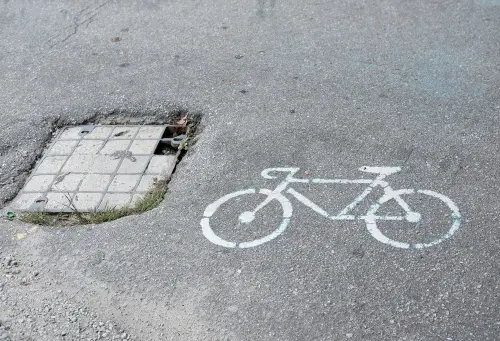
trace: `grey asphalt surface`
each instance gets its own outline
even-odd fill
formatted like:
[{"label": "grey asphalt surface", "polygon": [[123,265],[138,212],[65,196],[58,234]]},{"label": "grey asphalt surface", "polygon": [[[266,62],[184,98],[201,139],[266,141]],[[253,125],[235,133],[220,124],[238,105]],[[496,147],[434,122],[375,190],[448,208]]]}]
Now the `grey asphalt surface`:
[{"label": "grey asphalt surface", "polygon": [[[63,228],[36,227],[16,221],[0,220],[0,338],[15,340],[66,340],[123,338],[140,340],[497,340],[500,333],[499,265],[500,239],[498,220],[500,148],[500,1],[303,1],[257,0],[229,1],[5,1],[0,4],[0,202],[12,197],[58,121],[80,123],[97,113],[104,114],[119,109],[132,113],[169,111],[176,106],[203,113],[202,132],[176,171],[163,205],[149,212],[100,225]],[[251,187],[275,188],[277,181],[263,179],[259,172],[268,167],[301,167],[298,177],[345,178],[372,177],[356,170],[361,166],[401,166],[403,171],[388,178],[394,188],[432,189],[453,199],[463,215],[461,229],[449,240],[426,250],[402,250],[381,243],[370,236],[363,221],[334,222],[321,217],[289,196],[295,210],[288,229],[276,239],[253,249],[229,249],[212,244],[201,232],[200,221],[206,206],[227,193]],[[217,232],[228,238],[253,238],[281,220],[278,206],[270,206],[253,229],[235,226],[241,207],[236,204],[213,215]],[[363,188],[297,184],[292,187],[332,213],[346,205]],[[414,200],[434,219],[427,226],[437,236],[448,219],[437,201]],[[410,230],[411,238],[423,237],[419,231]],[[400,237],[408,231],[388,231]]]}]

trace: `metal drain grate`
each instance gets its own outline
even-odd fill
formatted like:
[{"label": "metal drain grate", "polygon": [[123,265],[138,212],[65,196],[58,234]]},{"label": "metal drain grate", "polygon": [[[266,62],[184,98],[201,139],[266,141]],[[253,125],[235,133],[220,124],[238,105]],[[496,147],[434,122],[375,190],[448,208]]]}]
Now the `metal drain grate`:
[{"label": "metal drain grate", "polygon": [[38,163],[24,187],[10,206],[15,210],[26,211],[68,212],[88,212],[132,205],[148,191],[156,180],[164,179],[170,176],[175,167],[178,156],[177,148],[185,136],[176,136],[175,132],[176,126],[164,125],[160,126],[108,125],[88,125],[63,128]]}]

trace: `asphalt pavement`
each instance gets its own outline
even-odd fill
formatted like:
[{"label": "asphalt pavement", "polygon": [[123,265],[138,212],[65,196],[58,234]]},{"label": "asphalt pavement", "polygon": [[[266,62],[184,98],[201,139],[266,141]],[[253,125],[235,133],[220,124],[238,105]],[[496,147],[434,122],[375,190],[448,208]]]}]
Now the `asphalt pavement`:
[{"label": "asphalt pavement", "polygon": [[[3,1],[0,5],[0,204],[5,207],[17,192],[58,124],[81,124],[94,116],[122,112],[132,116],[167,113],[179,109],[203,114],[197,140],[177,167],[164,202],[152,211],[103,224],[62,228],[40,227],[6,219],[0,219],[0,339],[13,340],[286,340],[497,340],[500,333],[499,254],[500,78],[500,1],[285,1],[275,0],[209,1]],[[366,188],[366,184],[334,183],[312,179],[373,179],[377,175],[359,171],[361,166],[402,168],[384,179],[394,190],[415,189],[397,193],[423,218],[417,223],[403,220],[377,219],[376,229],[390,240],[408,243],[409,248],[396,247],[376,233],[367,216],[384,192],[379,185],[354,209],[353,216],[367,219],[332,219]],[[275,180],[262,177],[263,169],[297,168],[294,176],[305,181],[292,183],[257,213],[249,225],[238,220],[242,212],[254,210],[287,174],[274,172]],[[260,240],[255,247],[224,247],[203,233],[201,223],[205,215],[215,236],[236,244]],[[378,216],[405,217],[404,211],[391,199],[377,209]],[[440,240],[438,244],[417,249],[415,245]]]}]

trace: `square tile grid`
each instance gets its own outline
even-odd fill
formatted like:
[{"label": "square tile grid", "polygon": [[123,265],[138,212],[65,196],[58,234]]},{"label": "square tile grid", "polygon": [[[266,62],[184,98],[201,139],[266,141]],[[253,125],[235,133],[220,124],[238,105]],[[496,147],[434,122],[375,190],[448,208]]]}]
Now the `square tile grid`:
[{"label": "square tile grid", "polygon": [[154,155],[168,125],[143,126],[121,125],[89,125],[64,128],[56,137],[36,166],[23,188],[10,206],[14,209],[24,211],[71,212],[71,211],[88,212],[122,207],[133,203],[146,193],[156,180],[164,179],[170,176],[177,161],[177,155]]}]

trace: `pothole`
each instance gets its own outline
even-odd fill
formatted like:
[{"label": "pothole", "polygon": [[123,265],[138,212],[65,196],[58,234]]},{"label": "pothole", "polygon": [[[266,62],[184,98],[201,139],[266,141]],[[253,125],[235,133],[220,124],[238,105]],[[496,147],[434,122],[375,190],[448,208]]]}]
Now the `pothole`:
[{"label": "pothole", "polygon": [[63,225],[97,223],[113,220],[128,215],[141,213],[158,205],[163,199],[167,189],[167,185],[178,164],[188,149],[193,139],[198,122],[198,117],[191,120],[184,113],[173,118],[169,124],[131,124],[129,120],[118,121],[109,119],[77,126],[66,126],[61,128],[47,147],[22,188],[16,197],[8,206],[8,212],[19,212],[22,221],[45,225]]}]

